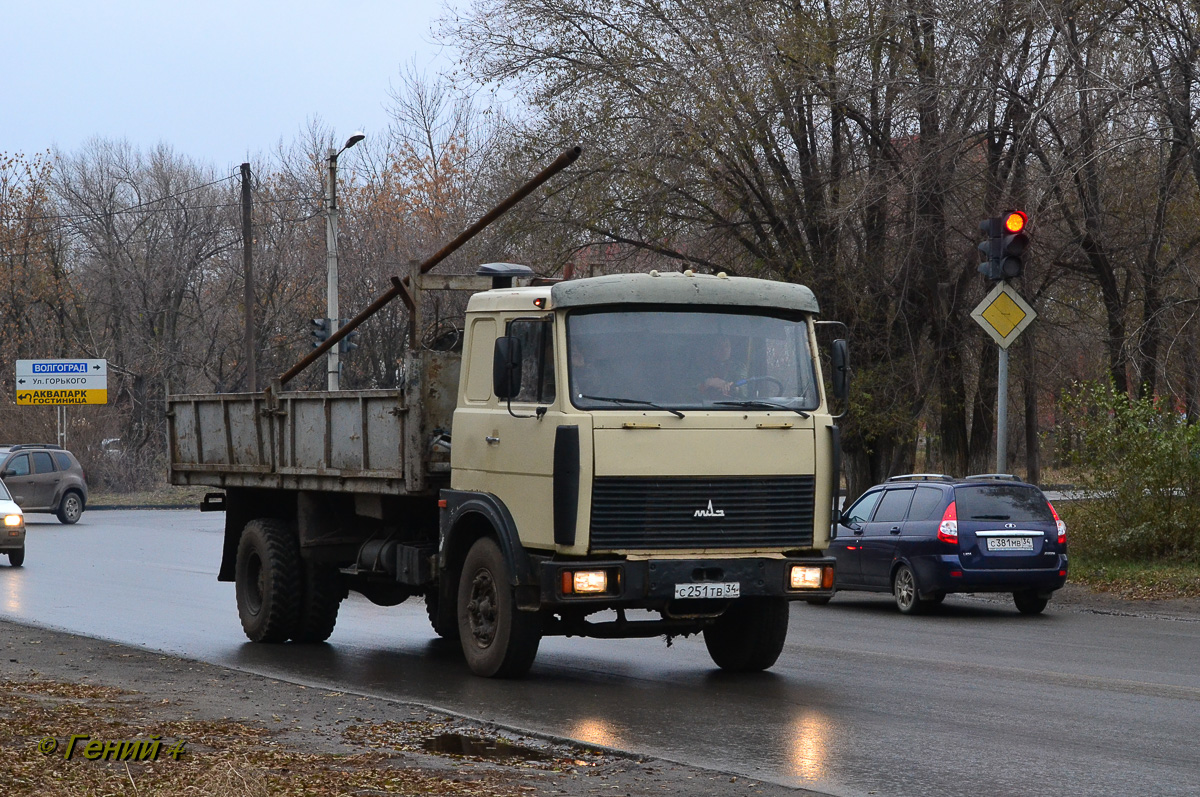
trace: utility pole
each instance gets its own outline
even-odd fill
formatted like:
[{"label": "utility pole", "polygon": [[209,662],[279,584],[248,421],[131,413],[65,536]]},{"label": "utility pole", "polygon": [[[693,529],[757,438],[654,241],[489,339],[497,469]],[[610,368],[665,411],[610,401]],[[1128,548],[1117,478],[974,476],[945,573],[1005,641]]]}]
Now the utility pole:
[{"label": "utility pole", "polygon": [[[337,153],[330,147],[328,159],[326,198],[327,278],[327,319],[339,319],[337,231],[337,209],[336,198],[337,176]],[[327,354],[327,390],[336,391],[340,388],[339,371],[340,367],[338,346],[330,349]]]},{"label": "utility pole", "polygon": [[[330,321],[330,335],[336,328],[340,315],[338,301],[337,204],[336,196],[337,182],[337,159],[341,153],[365,138],[364,133],[356,132],[350,136],[340,151],[329,148],[326,197],[327,281],[327,317]],[[340,373],[339,350],[335,345],[327,351],[327,390],[334,391],[339,389]]]},{"label": "utility pole", "polygon": [[244,353],[247,371],[247,388],[249,392],[257,392],[256,365],[255,324],[254,314],[255,298],[252,263],[252,230],[251,169],[249,163],[243,163],[240,168],[241,172],[242,224],[244,276]]}]

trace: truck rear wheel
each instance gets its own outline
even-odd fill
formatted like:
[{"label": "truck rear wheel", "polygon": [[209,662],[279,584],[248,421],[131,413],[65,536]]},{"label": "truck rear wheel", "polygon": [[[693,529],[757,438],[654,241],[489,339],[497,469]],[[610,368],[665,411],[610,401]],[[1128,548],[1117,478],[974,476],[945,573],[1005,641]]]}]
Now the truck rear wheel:
[{"label": "truck rear wheel", "polygon": [[526,675],[535,659],[541,636],[540,616],[536,613],[517,611],[509,567],[498,545],[493,539],[484,537],[474,543],[466,556],[458,585],[457,610],[459,636],[464,655],[472,672],[485,677],[511,678]]},{"label": "truck rear wheel", "polygon": [[334,630],[340,603],[347,593],[337,568],[327,565],[304,562],[303,597],[298,628],[292,636],[293,641],[300,643],[314,643],[326,641]]},{"label": "truck rear wheel", "polygon": [[711,658],[722,669],[735,672],[752,672],[768,669],[776,662],[784,647],[788,630],[789,604],[784,598],[744,598],[738,600],[711,625],[704,629],[703,636]]},{"label": "truck rear wheel", "polygon": [[257,642],[284,642],[297,631],[300,620],[302,585],[301,563],[296,536],[286,523],[274,519],[257,519],[246,523],[238,546],[235,575],[237,605],[243,629],[250,640]]}]

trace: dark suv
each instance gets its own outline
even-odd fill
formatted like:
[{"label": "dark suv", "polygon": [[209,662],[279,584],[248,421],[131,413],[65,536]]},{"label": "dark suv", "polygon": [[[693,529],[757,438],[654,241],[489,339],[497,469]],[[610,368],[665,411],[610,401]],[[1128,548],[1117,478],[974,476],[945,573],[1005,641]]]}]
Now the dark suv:
[{"label": "dark suv", "polygon": [[78,461],[70,452],[57,445],[47,444],[23,444],[0,447],[0,475],[16,503],[26,513],[46,512],[55,514],[63,524],[76,524],[85,509],[88,495],[85,473]]},{"label": "dark suv", "polygon": [[1066,527],[1039,488],[1006,474],[989,474],[960,478],[931,474],[896,476],[866,492],[840,516],[829,552],[837,558],[836,589],[891,592],[901,613],[915,614],[942,601],[949,592],[1012,592],[1017,609],[1024,614],[1038,614],[1044,609],[1053,592],[1064,585],[1067,575]]}]

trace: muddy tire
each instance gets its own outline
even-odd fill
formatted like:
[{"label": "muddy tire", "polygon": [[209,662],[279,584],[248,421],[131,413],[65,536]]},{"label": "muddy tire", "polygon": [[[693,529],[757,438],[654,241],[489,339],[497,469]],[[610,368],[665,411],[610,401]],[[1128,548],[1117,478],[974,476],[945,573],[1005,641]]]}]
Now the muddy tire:
[{"label": "muddy tire", "polygon": [[297,632],[301,621],[303,576],[298,544],[295,533],[287,523],[273,519],[257,519],[246,523],[237,550],[235,577],[237,606],[243,628],[250,641],[272,643],[283,642]]},{"label": "muddy tire", "polygon": [[466,556],[458,585],[457,612],[459,639],[468,665],[475,674],[487,677],[512,678],[524,676],[532,665],[540,643],[541,621],[538,613],[518,611],[516,605],[509,567],[498,545],[493,539],[485,537],[475,542]]},{"label": "muddy tire", "polygon": [[296,631],[292,635],[293,641],[301,643],[317,643],[326,641],[334,630],[340,603],[348,595],[337,567],[309,562],[303,562],[303,594],[299,621]]},{"label": "muddy tire", "polygon": [[704,629],[703,637],[711,658],[721,669],[734,672],[753,672],[765,670],[774,665],[782,651],[786,640],[789,616],[789,604],[784,598],[740,598],[711,625]]}]

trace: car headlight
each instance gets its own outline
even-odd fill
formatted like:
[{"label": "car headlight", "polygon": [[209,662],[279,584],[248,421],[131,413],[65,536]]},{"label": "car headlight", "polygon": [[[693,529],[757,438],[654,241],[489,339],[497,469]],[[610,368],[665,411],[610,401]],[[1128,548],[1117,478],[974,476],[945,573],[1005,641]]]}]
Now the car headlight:
[{"label": "car headlight", "polygon": [[9,514],[4,517],[4,526],[11,528],[17,528],[23,526],[23,515],[19,514]]}]

